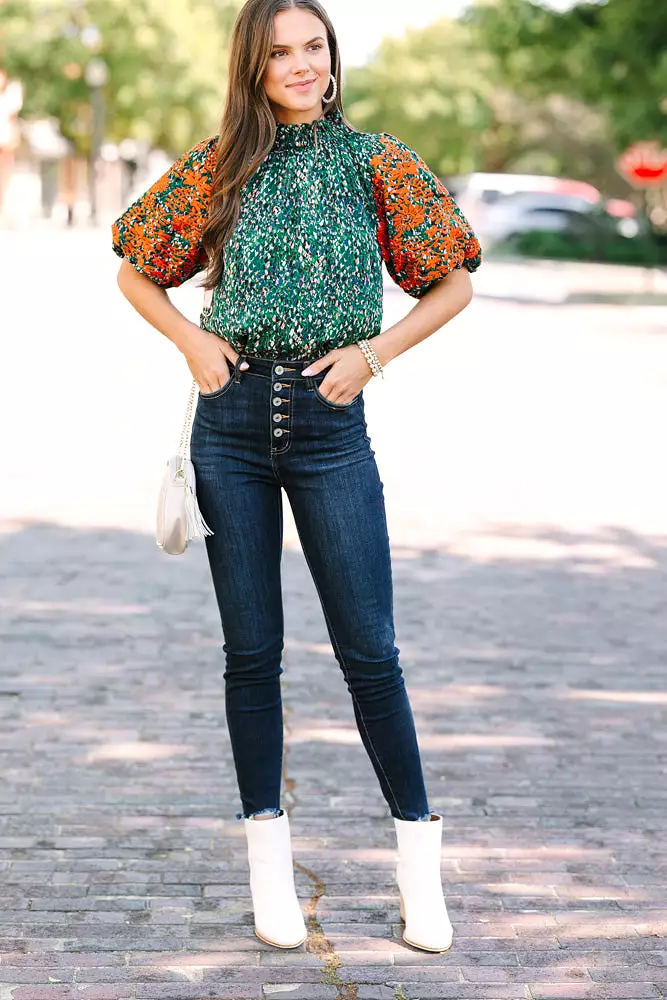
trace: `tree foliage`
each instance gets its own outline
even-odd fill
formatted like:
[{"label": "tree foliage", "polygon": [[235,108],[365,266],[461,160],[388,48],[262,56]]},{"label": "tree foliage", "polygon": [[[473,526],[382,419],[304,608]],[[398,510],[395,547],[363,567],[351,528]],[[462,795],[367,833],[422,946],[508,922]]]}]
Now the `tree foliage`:
[{"label": "tree foliage", "polygon": [[595,0],[578,3],[561,13],[532,0],[478,0],[469,19],[482,47],[495,55],[510,87],[534,99],[557,93],[571,96],[608,117],[611,138],[616,152],[637,140],[654,139],[667,143],[667,4],[649,0]]},{"label": "tree foliage", "polygon": [[62,133],[73,141],[80,152],[88,152],[90,140],[90,89],[86,81],[86,66],[94,59],[103,59],[110,74],[104,89],[108,138],[118,141],[128,137],[143,139],[175,153],[216,130],[224,89],[228,35],[241,0],[70,0],[8,0],[0,6],[0,30],[4,42],[0,59],[9,75],[24,80],[25,93],[24,117],[52,116],[59,120]]},{"label": "tree foliage", "polygon": [[346,77],[345,106],[354,125],[369,131],[391,131],[416,148],[435,171],[444,176],[464,173],[470,170],[568,173],[592,181],[610,173],[606,168],[609,159],[603,116],[572,97],[532,95],[512,87],[500,59],[481,43],[477,29],[459,20],[443,19],[422,30],[412,30],[400,39],[385,39],[368,65],[350,71]]},{"label": "tree foliage", "polygon": [[455,20],[443,19],[423,30],[410,30],[402,38],[386,38],[367,65],[349,70],[346,75],[344,97],[349,118],[359,127],[369,131],[390,131],[417,148],[431,166],[441,173],[456,173],[471,168],[482,158],[493,116],[490,100],[491,83],[484,53],[470,47],[470,32]]}]

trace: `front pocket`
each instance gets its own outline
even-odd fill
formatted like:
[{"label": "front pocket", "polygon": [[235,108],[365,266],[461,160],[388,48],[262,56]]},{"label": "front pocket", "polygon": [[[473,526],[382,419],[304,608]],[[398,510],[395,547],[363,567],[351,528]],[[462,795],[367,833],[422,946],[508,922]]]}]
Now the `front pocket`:
[{"label": "front pocket", "polygon": [[348,409],[355,405],[360,399],[362,394],[361,390],[349,403],[337,403],[330,400],[322,394],[317,384],[314,384],[313,388],[318,399],[326,406],[335,410],[343,410]]},{"label": "front pocket", "polygon": [[229,376],[224,385],[210,393],[205,393],[199,392],[200,399],[208,400],[215,399],[220,397],[228,392],[234,380],[235,368],[232,368],[227,361],[229,372]]}]

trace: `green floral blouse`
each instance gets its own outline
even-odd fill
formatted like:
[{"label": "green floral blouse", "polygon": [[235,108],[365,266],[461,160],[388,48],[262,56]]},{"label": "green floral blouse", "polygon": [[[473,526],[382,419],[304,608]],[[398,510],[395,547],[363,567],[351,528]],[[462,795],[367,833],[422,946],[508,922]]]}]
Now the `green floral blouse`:
[{"label": "green floral blouse", "polygon": [[[448,191],[414,150],[389,133],[374,134],[355,131],[336,108],[315,123],[278,124],[273,148],[242,189],[239,219],[224,249],[224,275],[201,319],[202,327],[228,340],[237,351],[270,358],[320,357],[328,351],[380,333],[382,320],[382,260],[396,284],[417,299],[455,267],[475,271],[482,261],[479,243]],[[113,224],[113,250],[158,284],[166,288],[180,285],[207,266],[200,238],[207,218],[218,138],[214,136],[191,149]]]}]

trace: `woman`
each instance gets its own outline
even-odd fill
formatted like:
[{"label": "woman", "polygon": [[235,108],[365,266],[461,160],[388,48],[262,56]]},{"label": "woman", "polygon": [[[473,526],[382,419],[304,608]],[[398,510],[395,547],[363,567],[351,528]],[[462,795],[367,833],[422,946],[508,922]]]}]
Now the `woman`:
[{"label": "woman", "polygon": [[[480,264],[480,246],[448,193],[415,152],[392,135],[357,132],[341,113],[339,52],[333,27],[318,0],[248,0],[236,20],[231,43],[228,91],[220,133],[191,149],[113,225],[114,249],[122,258],[119,287],[139,313],[178,347],[200,388],[191,446],[201,512],[213,532],[206,545],[224,635],[226,712],[243,810],[256,934],[281,949],[302,945],[307,933],[295,890],[288,817],[280,808],[283,737],[280,680],[284,628],[280,576],[283,488],[290,501],[302,547],[320,597],[332,645],[349,690],[359,731],[396,826],[399,858],[397,873],[406,942],[429,951],[447,951],[453,938],[439,875],[442,818],[429,810],[412,714],[394,642],[391,567],[382,486],[366,429],[362,391],[374,373],[458,314],[472,298],[469,273]],[[198,327],[174,308],[165,292],[205,268],[212,301]],[[419,301],[407,317],[382,334],[382,259],[397,283]]]}]

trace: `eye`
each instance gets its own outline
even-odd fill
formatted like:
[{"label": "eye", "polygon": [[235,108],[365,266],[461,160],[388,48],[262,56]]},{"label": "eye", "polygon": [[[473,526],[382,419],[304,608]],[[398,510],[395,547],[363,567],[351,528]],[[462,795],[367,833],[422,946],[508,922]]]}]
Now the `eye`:
[{"label": "eye", "polygon": [[319,50],[323,48],[323,47],[322,43],[314,43],[311,47],[312,49]]},{"label": "eye", "polygon": [[272,57],[274,57],[285,53],[285,50],[277,50],[272,53]]}]

